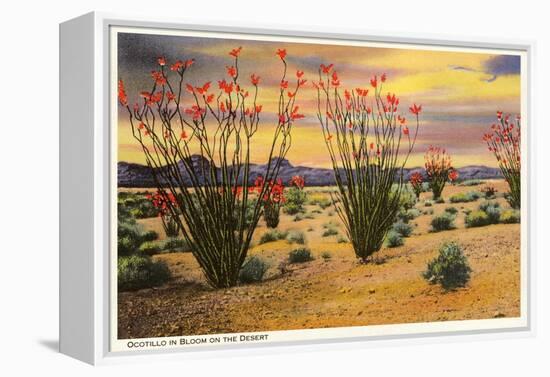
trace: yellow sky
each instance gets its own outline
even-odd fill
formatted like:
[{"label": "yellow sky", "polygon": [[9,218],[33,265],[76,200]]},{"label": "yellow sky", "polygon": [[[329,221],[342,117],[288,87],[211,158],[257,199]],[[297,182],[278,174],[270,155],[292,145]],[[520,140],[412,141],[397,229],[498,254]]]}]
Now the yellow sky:
[{"label": "yellow sky", "polygon": [[[254,138],[252,158],[255,162],[265,162],[267,146],[273,132],[273,120],[277,105],[278,82],[280,78],[281,64],[273,52],[278,48],[286,48],[288,52],[289,76],[293,77],[296,69],[304,70],[309,83],[316,79],[319,62],[334,63],[344,87],[368,87],[369,79],[373,74],[388,73],[388,79],[384,91],[395,92],[401,99],[401,110],[405,113],[410,104],[417,103],[423,106],[418,144],[407,166],[420,166],[427,145],[434,143],[446,147],[453,157],[455,166],[479,164],[495,166],[494,158],[485,149],[481,137],[491,124],[492,118],[497,110],[520,112],[520,75],[515,72],[507,72],[505,67],[488,68],[488,62],[500,57],[489,54],[401,49],[314,45],[270,42],[228,41],[223,40],[207,41],[182,39],[181,49],[185,51],[185,57],[196,56],[196,62],[190,71],[189,82],[197,85],[203,82],[223,78],[225,74],[224,64],[231,65],[231,59],[226,53],[238,43],[244,47],[239,61],[241,77],[246,78],[253,72],[261,76],[259,101],[263,106],[263,117],[258,134]],[[326,167],[330,165],[320,127],[316,122],[316,91],[308,84],[299,95],[297,102],[307,117],[295,123],[293,131],[293,146],[286,157],[295,165]],[[132,139],[127,114],[120,110],[118,120],[118,160],[143,163],[144,157],[138,143]],[[130,84],[129,95],[132,101],[136,96],[131,91],[146,90],[149,86],[149,72],[156,67],[152,63],[149,70],[139,69],[126,62],[119,62],[119,72]],[[243,79],[243,83],[248,84],[248,80]]]}]

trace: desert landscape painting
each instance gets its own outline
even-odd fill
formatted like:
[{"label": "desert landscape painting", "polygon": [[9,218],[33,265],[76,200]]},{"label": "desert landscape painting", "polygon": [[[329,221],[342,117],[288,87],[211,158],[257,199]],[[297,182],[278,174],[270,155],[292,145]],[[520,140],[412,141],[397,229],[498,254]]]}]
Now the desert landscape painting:
[{"label": "desert landscape painting", "polygon": [[519,54],[383,44],[353,44],[248,37],[141,33],[137,31],[116,33],[116,166],[117,170],[116,221],[116,326],[118,339],[256,332],[521,317],[521,182],[521,58]]}]

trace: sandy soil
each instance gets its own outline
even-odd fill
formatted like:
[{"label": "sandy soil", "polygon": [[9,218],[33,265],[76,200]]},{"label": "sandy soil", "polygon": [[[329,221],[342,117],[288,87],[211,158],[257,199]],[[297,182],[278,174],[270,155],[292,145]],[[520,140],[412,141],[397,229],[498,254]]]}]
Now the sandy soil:
[{"label": "sandy soil", "polygon": [[[357,262],[350,244],[337,241],[344,235],[341,223],[330,206],[312,218],[295,222],[293,216],[282,215],[279,228],[285,230],[299,230],[305,233],[315,260],[301,264],[289,265],[282,274],[279,264],[287,259],[288,252],[298,246],[283,240],[259,245],[252,248],[249,255],[260,255],[271,264],[264,282],[215,291],[208,287],[197,264],[190,253],[162,254],[155,257],[166,261],[174,275],[173,282],[163,287],[119,294],[119,338],[132,338],[219,333],[370,325],[520,316],[520,224],[502,224],[468,229],[464,228],[464,210],[477,208],[481,200],[469,203],[443,203],[425,207],[424,202],[431,194],[422,194],[420,202],[415,206],[422,211],[443,212],[446,207],[453,206],[460,210],[456,221],[457,229],[438,233],[429,233],[431,214],[422,215],[411,222],[416,225],[412,236],[406,239],[404,246],[392,249],[384,248],[378,254],[383,263],[362,265]],[[439,286],[430,285],[420,276],[427,262],[436,256],[439,245],[446,240],[457,240],[462,245],[473,270],[471,279],[467,287],[445,293]],[[444,199],[457,192],[478,190],[482,187],[447,186],[443,194]],[[147,228],[163,232],[159,220],[155,218],[139,220]],[[332,223],[339,231],[339,236],[321,237],[326,223]],[[492,181],[500,193],[507,191],[504,181]],[[262,223],[255,233],[256,240],[266,231]],[[333,257],[326,262],[320,255],[327,250]],[[319,206],[307,206],[307,213],[320,210]],[[508,208],[505,200],[499,197],[502,206]]]}]

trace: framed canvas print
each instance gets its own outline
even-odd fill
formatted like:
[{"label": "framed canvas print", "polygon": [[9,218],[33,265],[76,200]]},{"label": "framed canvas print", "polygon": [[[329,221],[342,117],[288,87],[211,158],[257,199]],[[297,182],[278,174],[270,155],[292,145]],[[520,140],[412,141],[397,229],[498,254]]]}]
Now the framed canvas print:
[{"label": "framed canvas print", "polygon": [[440,40],[389,35],[366,35],[356,31],[331,32],[245,28],[228,25],[199,25],[124,18],[93,13],[61,24],[61,351],[91,363],[164,353],[251,349],[264,346],[314,344],[439,335],[528,332],[532,329],[530,311],[530,138],[530,43]]}]

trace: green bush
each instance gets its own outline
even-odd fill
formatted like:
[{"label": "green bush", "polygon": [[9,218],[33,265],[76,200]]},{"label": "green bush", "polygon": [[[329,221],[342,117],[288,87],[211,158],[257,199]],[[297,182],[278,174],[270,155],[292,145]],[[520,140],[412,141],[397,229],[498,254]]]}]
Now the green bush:
[{"label": "green bush", "polygon": [[122,221],[121,222],[119,218],[117,232],[118,230],[117,243],[118,256],[123,256],[132,254],[137,251],[139,247],[143,241],[143,234],[141,229],[135,222],[129,221]]},{"label": "green bush", "polygon": [[401,208],[405,210],[408,210],[414,207],[414,206],[417,202],[417,198],[415,193],[413,189],[408,185],[404,185],[406,186],[403,186],[400,194],[399,203]]},{"label": "green bush", "polygon": [[304,215],[301,213],[297,213],[299,214],[296,214],[293,220],[294,222],[298,222],[303,220],[304,219]]},{"label": "green bush", "polygon": [[286,203],[284,208],[286,213],[292,214],[293,213],[286,212],[286,208],[290,206],[297,208],[299,212],[303,211],[303,206],[307,200],[307,193],[302,189],[295,187],[290,187],[285,193]]},{"label": "green bush", "polygon": [[259,243],[260,244],[264,244],[264,243],[276,241],[285,239],[287,235],[287,232],[283,232],[276,229],[272,230],[269,230],[264,233],[261,237]]},{"label": "green bush", "polygon": [[307,262],[313,260],[313,257],[309,248],[302,247],[302,248],[295,249],[290,252],[288,258],[289,263],[302,263]]},{"label": "green bush", "polygon": [[322,237],[327,237],[332,236],[340,234],[339,233],[337,229],[333,227],[329,227],[323,232]]},{"label": "green bush", "polygon": [[470,191],[466,193],[458,193],[454,195],[452,195],[449,199],[451,203],[455,203],[470,202],[474,201],[480,198],[481,196],[480,192],[474,191]]},{"label": "green bush", "polygon": [[341,236],[338,236],[337,239],[337,243],[347,243],[348,241],[345,237]]},{"label": "green bush", "polygon": [[424,206],[427,207],[432,207],[434,202],[433,201],[428,199],[429,200],[425,200],[424,202]]},{"label": "green bush", "polygon": [[171,275],[167,265],[161,261],[154,261],[148,256],[143,256],[134,255],[130,256],[123,256],[118,258],[118,290],[123,291],[135,290],[162,285],[170,279]]},{"label": "green bush", "polygon": [[436,232],[454,229],[455,227],[454,223],[455,217],[447,213],[442,213],[444,214],[437,215],[432,218],[431,223],[431,230],[432,232]]},{"label": "green bush", "polygon": [[289,215],[295,215],[302,211],[301,207],[294,203],[286,203],[283,209],[284,212]]},{"label": "green bush", "polygon": [[392,248],[400,246],[402,246],[404,243],[402,236],[397,232],[393,230],[390,230],[387,235],[386,238],[386,243],[388,247]]},{"label": "green bush", "polygon": [[177,238],[168,238],[164,243],[162,249],[167,252],[175,252],[192,251],[190,246],[185,239]]},{"label": "green bush", "polygon": [[412,220],[421,215],[421,211],[415,208],[412,208],[407,210],[402,209],[400,210],[397,216],[398,220],[403,221],[401,222],[407,223],[411,220]]},{"label": "green bush", "polygon": [[483,211],[487,214],[488,218],[488,222],[491,224],[496,224],[499,222],[501,213],[500,204],[497,202],[489,201],[485,201],[480,204],[479,209]]},{"label": "green bush", "polygon": [[162,245],[158,242],[154,241],[146,241],[140,245],[138,251],[139,249],[140,254],[152,256],[153,255],[160,253],[162,249]]},{"label": "green bush", "polygon": [[331,253],[327,251],[323,251],[321,254],[321,258],[325,261],[329,261],[332,257],[332,254]]},{"label": "green bush", "polygon": [[515,223],[520,223],[520,217],[521,219],[520,211],[515,209],[507,209],[509,210],[502,211],[500,215],[500,219],[499,219],[501,223],[508,223],[506,224]]},{"label": "green bush", "polygon": [[394,223],[392,229],[403,237],[408,237],[412,234],[413,228],[410,224],[405,223],[401,221],[397,221],[399,222]]},{"label": "green bush", "polygon": [[143,233],[142,238],[143,241],[153,241],[158,239],[159,235],[156,231],[152,230],[150,230]]},{"label": "green bush", "polygon": [[467,216],[466,214],[465,223],[466,227],[479,227],[489,225],[490,223],[489,217],[486,212],[485,212],[481,210],[471,211]]},{"label": "green bush", "polygon": [[446,209],[445,207],[445,212],[451,215],[454,215],[458,213],[458,209],[454,207],[447,207]]},{"label": "green bush", "polygon": [[428,263],[426,271],[423,272],[423,277],[431,284],[440,284],[446,290],[450,290],[459,287],[464,287],[470,278],[471,268],[470,268],[466,257],[463,253],[462,248],[456,242],[449,242],[442,245],[439,250],[439,255]]},{"label": "green bush", "polygon": [[306,243],[306,239],[304,233],[300,231],[296,231],[292,230],[293,231],[289,231],[286,240],[291,243],[304,244]]},{"label": "green bush", "polygon": [[269,266],[263,259],[257,256],[252,256],[244,263],[241,269],[239,274],[239,278],[240,282],[245,284],[258,282],[262,281],[263,278]]}]

